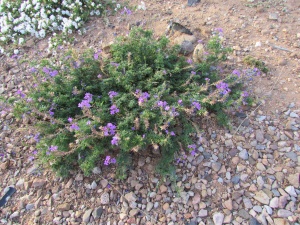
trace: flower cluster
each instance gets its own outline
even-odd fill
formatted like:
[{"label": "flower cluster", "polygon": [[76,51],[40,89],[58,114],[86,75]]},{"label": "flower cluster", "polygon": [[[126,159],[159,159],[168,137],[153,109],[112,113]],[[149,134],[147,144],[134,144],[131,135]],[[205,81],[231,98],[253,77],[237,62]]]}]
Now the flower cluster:
[{"label": "flower cluster", "polygon": [[216,87],[219,91],[221,95],[225,95],[229,93],[231,91],[227,83],[226,83],[222,81],[218,83],[217,82]]},{"label": "flower cluster", "polygon": [[46,74],[50,76],[51,77],[56,77],[54,76],[58,75],[58,71],[56,70],[50,69],[52,68],[44,67],[42,71]]},{"label": "flower cluster", "polygon": [[144,104],[143,103],[147,102],[148,100],[149,97],[150,99],[150,94],[147,92],[141,92],[141,90],[137,89],[135,92],[136,96],[137,94],[138,99],[138,103],[140,106]]},{"label": "flower cluster", "polygon": [[84,98],[81,103],[78,104],[78,107],[81,108],[89,108],[91,107],[90,102],[92,101],[92,97],[93,95],[89,93],[86,93]]},{"label": "flower cluster", "polygon": [[107,125],[102,127],[101,128],[102,132],[103,130],[104,136],[108,136],[115,135],[116,131],[116,127],[117,128],[114,124],[110,123],[107,123]]},{"label": "flower cluster", "polygon": [[115,158],[111,158],[111,156],[106,156],[104,163],[104,165],[108,166],[110,164],[115,164],[116,163],[116,159]]},{"label": "flower cluster", "polygon": [[58,146],[54,146],[52,145],[47,149],[49,150],[45,153],[48,155],[52,154],[50,153],[53,152],[58,150]]},{"label": "flower cluster", "polygon": [[110,114],[113,115],[119,112],[119,110],[115,104],[113,104],[110,108]]}]

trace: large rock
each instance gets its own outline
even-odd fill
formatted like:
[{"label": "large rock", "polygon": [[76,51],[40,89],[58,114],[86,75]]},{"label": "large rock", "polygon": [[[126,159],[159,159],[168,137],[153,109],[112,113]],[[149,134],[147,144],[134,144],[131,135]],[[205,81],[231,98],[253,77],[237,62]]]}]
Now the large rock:
[{"label": "large rock", "polygon": [[204,45],[200,43],[195,47],[193,54],[193,62],[196,63],[202,63],[200,62],[204,61],[205,56],[205,52]]},{"label": "large rock", "polygon": [[37,188],[41,188],[39,187],[45,186],[43,185],[47,182],[43,179],[36,178],[33,180],[32,187]]},{"label": "large rock", "polygon": [[125,194],[125,199],[130,202],[135,202],[137,199],[136,195],[132,192],[128,192],[130,193]]},{"label": "large rock", "polygon": [[263,204],[264,204],[268,205],[270,201],[270,199],[266,193],[261,190],[262,191],[256,192],[256,193],[254,197],[254,199]]},{"label": "large rock", "polygon": [[88,223],[90,219],[91,214],[93,210],[92,209],[88,209],[88,211],[87,209],[83,215],[82,220],[84,223]]},{"label": "large rock", "polygon": [[220,213],[215,213],[213,216],[213,220],[215,225],[222,225],[224,220],[224,214]]}]

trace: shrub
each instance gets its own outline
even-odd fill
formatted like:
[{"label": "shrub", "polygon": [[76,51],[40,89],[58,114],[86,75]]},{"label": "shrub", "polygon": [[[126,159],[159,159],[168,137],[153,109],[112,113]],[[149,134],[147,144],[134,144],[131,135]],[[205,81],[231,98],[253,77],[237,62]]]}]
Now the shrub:
[{"label": "shrub", "polygon": [[226,76],[221,74],[217,64],[225,60],[230,49],[222,46],[219,36],[214,36],[208,43],[206,60],[201,63],[194,65],[191,61],[179,56],[179,46],[168,46],[168,38],[162,37],[157,41],[153,37],[151,32],[135,28],[127,37],[121,37],[111,47],[111,58],[102,58],[101,53],[88,50],[82,55],[70,50],[61,60],[43,60],[30,70],[35,77],[36,83],[26,97],[22,92],[17,93],[23,98],[23,103],[19,102],[15,108],[16,114],[30,113],[39,134],[37,146],[39,158],[42,162],[50,166],[61,175],[66,176],[77,164],[88,175],[100,159],[104,164],[117,163],[117,175],[123,178],[126,174],[126,168],[130,163],[130,153],[145,151],[152,149],[159,151],[161,155],[157,168],[160,173],[167,174],[172,170],[175,152],[185,149],[195,151],[200,128],[196,121],[211,112],[216,112],[226,125],[224,110],[229,107],[246,104],[247,95],[240,90],[242,86],[240,72],[236,70]]}]

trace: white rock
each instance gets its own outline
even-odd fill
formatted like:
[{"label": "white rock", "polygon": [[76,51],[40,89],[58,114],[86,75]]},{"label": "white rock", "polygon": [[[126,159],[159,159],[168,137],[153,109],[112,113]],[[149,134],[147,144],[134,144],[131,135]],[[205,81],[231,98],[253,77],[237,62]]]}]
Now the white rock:
[{"label": "white rock", "polygon": [[257,205],[253,207],[253,210],[259,213],[262,212],[262,207]]},{"label": "white rock", "polygon": [[275,197],[271,199],[269,206],[273,208],[278,208],[279,206],[279,198],[277,197]]},{"label": "white rock", "polygon": [[152,210],[150,209],[152,209],[154,204],[152,202],[148,202],[146,208],[147,213],[148,212]]},{"label": "white rock", "polygon": [[279,209],[277,213],[278,215],[278,217],[282,217],[286,218],[293,215],[293,213],[291,211],[283,209]]},{"label": "white rock", "polygon": [[289,186],[285,188],[285,190],[290,196],[297,197],[297,194],[294,187],[293,186]]},{"label": "white rock", "polygon": [[201,209],[198,214],[199,217],[206,217],[208,215],[208,211],[204,209]]},{"label": "white rock", "polygon": [[222,225],[224,220],[224,214],[223,214],[219,212],[217,214],[216,212],[213,216],[213,220],[215,224],[216,225]]},{"label": "white rock", "polygon": [[97,184],[94,180],[90,186],[90,188],[94,190],[95,188],[96,190]]},{"label": "white rock", "polygon": [[269,215],[272,215],[273,211],[271,207],[266,205],[264,207]]},{"label": "white rock", "polygon": [[256,42],[255,47],[261,47],[262,43],[261,45],[261,42]]}]

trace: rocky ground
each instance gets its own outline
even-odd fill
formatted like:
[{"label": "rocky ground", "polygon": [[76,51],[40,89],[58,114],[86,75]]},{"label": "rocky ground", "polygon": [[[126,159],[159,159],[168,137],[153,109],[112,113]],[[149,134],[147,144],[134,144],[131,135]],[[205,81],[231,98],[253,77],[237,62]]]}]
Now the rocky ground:
[{"label": "rocky ground", "polygon": [[[72,178],[62,180],[46,169],[40,168],[28,159],[35,147],[32,143],[32,135],[23,132],[24,124],[31,123],[25,118],[18,120],[13,117],[9,107],[1,105],[0,188],[2,197],[9,186],[13,186],[18,190],[0,210],[0,224],[142,224],[217,224],[258,224],[293,225],[300,224],[300,107],[299,83],[300,73],[299,59],[300,35],[299,31],[300,21],[300,2],[295,0],[279,1],[225,1],[218,3],[211,1],[203,1],[193,7],[186,7],[186,1],[145,1],[146,10],[133,12],[131,16],[109,16],[105,24],[102,19],[93,20],[87,27],[89,32],[83,37],[77,37],[76,48],[92,47],[98,49],[118,35],[127,33],[129,27],[138,22],[144,27],[154,29],[156,35],[162,35],[166,30],[168,20],[174,19],[190,29],[193,33],[194,39],[206,41],[208,37],[216,27],[222,27],[227,44],[233,46],[234,52],[230,58],[238,67],[242,67],[242,58],[248,54],[265,61],[270,70],[268,74],[254,79],[246,85],[248,89],[253,91],[257,99],[256,107],[232,117],[232,128],[228,130],[218,127],[203,124],[203,134],[201,146],[195,156],[179,153],[176,175],[166,180],[153,172],[156,160],[154,155],[142,156],[135,160],[126,180],[120,182],[115,179],[113,166],[105,167],[100,161],[90,177],[85,177],[78,171],[74,173]],[[2,66],[0,93],[5,97],[15,95],[17,89],[24,88],[24,81],[30,78],[18,64],[16,60],[2,56]],[[49,55],[46,51],[47,41],[39,41],[35,43],[31,40],[24,49],[20,49],[20,55],[32,59]],[[138,1],[133,1],[131,5],[139,5]],[[176,37],[170,37],[173,42]]]}]

